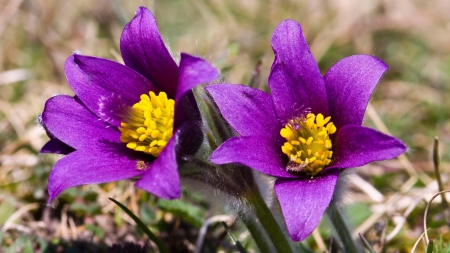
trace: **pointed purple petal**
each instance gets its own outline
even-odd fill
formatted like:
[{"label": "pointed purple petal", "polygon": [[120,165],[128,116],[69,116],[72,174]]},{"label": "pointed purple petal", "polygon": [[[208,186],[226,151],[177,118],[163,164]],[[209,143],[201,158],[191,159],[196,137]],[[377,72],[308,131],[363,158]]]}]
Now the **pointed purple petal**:
[{"label": "pointed purple petal", "polygon": [[386,64],[377,58],[369,55],[355,55],[342,59],[330,68],[324,77],[328,98],[328,102],[331,119],[338,129],[346,125],[361,125],[363,120],[365,110],[371,95],[377,83],[388,68]]},{"label": "pointed purple petal", "polygon": [[181,58],[179,72],[180,73],[179,78],[177,92],[175,98],[177,100],[187,91],[191,89],[200,84],[206,83],[218,78],[219,74],[218,70],[213,67],[210,63],[201,58],[190,55],[185,53],[181,53]]},{"label": "pointed purple petal", "polygon": [[43,123],[48,131],[56,138],[74,148],[79,149],[85,147],[89,147],[94,143],[103,140],[107,140],[113,142],[120,142],[120,132],[106,123],[98,119],[97,116],[77,100],[69,96],[63,95],[58,95],[47,100],[42,117]]},{"label": "pointed purple petal", "polygon": [[275,60],[273,64],[269,78],[269,85],[279,119],[284,124],[294,116],[299,116],[306,109],[310,109],[314,114],[321,113],[326,116],[328,115],[328,109],[325,85],[317,64],[304,37],[301,26],[296,21],[290,20],[286,20],[279,24],[275,30],[271,41],[275,56]]},{"label": "pointed purple petal", "polygon": [[41,148],[40,153],[47,153],[62,154],[66,155],[76,150],[75,149],[71,147],[57,139],[51,139]]},{"label": "pointed purple petal", "polygon": [[178,165],[176,159],[175,148],[175,144],[176,140],[173,136],[164,149],[160,154],[158,158],[155,160],[147,171],[145,171],[141,179],[137,181],[135,185],[140,188],[145,190],[159,197],[167,199],[173,199],[181,197],[181,184],[178,172]]},{"label": "pointed purple petal", "polygon": [[277,144],[270,140],[259,137],[251,137],[233,137],[225,142],[214,151],[210,159],[214,163],[218,164],[239,163],[247,166],[253,169],[275,177],[289,178],[293,178],[297,177],[286,172],[287,157],[281,152],[281,144]]},{"label": "pointed purple petal", "polygon": [[405,152],[407,148],[403,142],[391,136],[382,133],[370,128],[352,125],[346,125],[338,131],[333,149],[334,153],[332,163],[325,169],[328,170],[335,168],[347,168],[358,167],[374,161],[392,159]]},{"label": "pointed purple petal", "polygon": [[333,170],[326,174],[310,179],[294,180],[296,179],[278,179],[275,184],[274,188],[279,201],[284,218],[290,235],[293,241],[298,241],[303,240],[312,233],[314,229],[318,226],[324,212],[328,206],[332,198],[338,177],[339,171],[337,170]]},{"label": "pointed purple petal", "polygon": [[119,96],[126,105],[131,106],[139,101],[142,94],[148,94],[149,91],[159,92],[159,90],[144,77],[130,68],[115,62],[105,59],[87,56],[78,55],[74,54],[65,61],[65,71],[68,82],[75,93],[91,111],[97,114],[101,114],[100,107],[102,97],[108,98],[114,95]]},{"label": "pointed purple petal", "polygon": [[48,188],[50,199],[50,203],[60,193],[64,190],[71,187],[88,184],[101,183],[133,178],[141,174],[143,172],[136,169],[137,164],[143,156],[137,152],[131,150],[120,144],[103,144],[100,146],[95,144],[89,148],[78,150],[66,156],[58,161],[52,171],[49,177]]},{"label": "pointed purple petal", "polygon": [[220,73],[209,63],[201,58],[189,55],[190,54],[181,53],[180,71],[179,82],[175,98],[175,106],[174,129],[178,128],[182,123],[190,119],[194,119],[199,114],[195,99],[191,91],[191,89],[197,86],[197,85],[206,83],[218,78]]},{"label": "pointed purple petal", "polygon": [[156,21],[154,17],[150,11],[144,7],[139,7],[136,12],[135,16],[125,27],[122,34],[120,44],[120,48],[125,64],[140,73],[147,78],[160,89],[164,91],[171,97],[175,97],[178,80],[178,67],[166,47],[158,29]]},{"label": "pointed purple petal", "polygon": [[275,141],[279,139],[281,127],[278,122],[274,107],[270,98],[270,95],[262,91],[241,85],[227,84],[219,84],[217,85],[210,85],[205,87],[206,91],[212,96],[220,111],[223,116],[234,129],[237,132],[242,136],[262,136],[265,138],[273,139]]}]

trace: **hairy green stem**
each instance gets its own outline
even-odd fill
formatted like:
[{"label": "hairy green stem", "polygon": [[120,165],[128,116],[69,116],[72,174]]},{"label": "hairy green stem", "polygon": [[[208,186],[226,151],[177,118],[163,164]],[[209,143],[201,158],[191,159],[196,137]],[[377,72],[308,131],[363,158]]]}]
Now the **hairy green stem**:
[{"label": "hairy green stem", "polygon": [[[279,225],[277,221],[272,214],[258,190],[244,193],[244,196],[250,205],[252,209],[251,211],[254,212],[260,224],[264,229],[266,234],[267,234],[271,244],[272,244],[276,251],[274,252],[285,253],[294,253],[295,251],[293,250],[289,241],[290,239],[286,237]],[[261,243],[261,238],[256,238],[263,236],[259,234],[253,234],[250,228],[249,229],[258,245]],[[264,252],[273,252],[271,251],[261,251]],[[255,222],[254,220],[249,222]]]},{"label": "hairy green stem", "polygon": [[253,215],[249,215],[243,211],[238,213],[241,219],[246,226],[255,242],[260,252],[275,252],[275,247],[273,243],[263,227],[257,221]]},{"label": "hairy green stem", "polygon": [[352,231],[348,223],[348,219],[345,214],[343,209],[339,206],[337,204],[334,200],[332,200],[327,210],[327,214],[343,244],[346,252],[353,253],[364,252],[364,250],[359,243],[355,242],[352,238]]}]

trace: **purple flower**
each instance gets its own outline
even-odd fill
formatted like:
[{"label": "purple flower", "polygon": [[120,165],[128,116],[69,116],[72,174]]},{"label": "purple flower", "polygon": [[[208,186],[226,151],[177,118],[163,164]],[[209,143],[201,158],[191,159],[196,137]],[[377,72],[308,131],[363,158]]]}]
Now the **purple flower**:
[{"label": "purple flower", "polygon": [[[61,191],[67,188],[85,184],[98,183],[137,178],[136,186],[164,198],[171,199],[180,197],[181,187],[178,171],[178,154],[191,152],[200,145],[203,137],[195,120],[199,110],[188,101],[193,97],[190,89],[199,84],[218,78],[218,71],[203,59],[182,53],[179,67],[175,62],[163,42],[154,17],[148,9],[141,7],[136,11],[136,15],[124,28],[121,39],[120,46],[125,65],[105,59],[75,54],[67,59],[65,65],[66,76],[69,84],[75,93],[75,97],[60,95],[50,98],[46,103],[41,120],[50,138],[49,142],[42,148],[41,152],[68,154],[56,163],[49,177],[48,188],[51,202]],[[186,142],[179,139],[181,135],[193,139],[189,146],[178,144]]]},{"label": "purple flower", "polygon": [[276,28],[271,41],[275,56],[268,82],[272,94],[240,85],[210,85],[205,88],[213,98],[224,117],[240,136],[231,138],[222,144],[211,156],[211,161],[218,164],[233,163],[240,163],[277,178],[274,186],[291,238],[296,241],[305,239],[317,226],[324,212],[331,201],[340,170],[364,165],[373,161],[391,159],[403,153],[407,149],[400,140],[372,129],[361,126],[365,110],[371,95],[377,83],[388,67],[381,60],[369,55],[355,55],[340,60],[322,77],[303,35],[300,24],[291,20],[286,20]]}]

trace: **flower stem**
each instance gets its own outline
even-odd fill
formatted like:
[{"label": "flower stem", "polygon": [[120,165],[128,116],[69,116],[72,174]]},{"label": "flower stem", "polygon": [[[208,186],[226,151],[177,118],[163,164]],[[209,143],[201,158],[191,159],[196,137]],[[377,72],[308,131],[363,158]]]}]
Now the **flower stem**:
[{"label": "flower stem", "polygon": [[338,206],[334,200],[332,200],[327,210],[327,214],[343,244],[345,252],[356,253],[361,252],[365,252],[361,245],[354,241],[352,237],[352,233],[350,227],[348,223],[348,219],[345,214],[343,209],[339,206]]},{"label": "flower stem", "polygon": [[[261,251],[262,252],[274,252],[272,251],[263,251],[262,247],[268,247],[273,246],[277,252],[284,253],[295,253],[291,246],[291,244],[285,234],[281,229],[277,221],[272,214],[258,190],[254,191],[243,193],[246,199],[250,205],[253,211],[256,215],[260,224],[265,231],[265,233],[258,231],[251,231],[256,230],[250,226],[258,226],[248,223],[257,223],[254,221],[248,221],[244,218],[242,219],[247,226],[252,235]],[[271,245],[269,244],[268,240],[270,241]]]},{"label": "flower stem", "polygon": [[273,243],[270,239],[265,230],[261,225],[261,224],[257,222],[253,215],[250,215],[244,211],[241,212],[243,213],[239,212],[239,215],[241,219],[246,226],[253,238],[260,252],[275,252],[275,247]]}]

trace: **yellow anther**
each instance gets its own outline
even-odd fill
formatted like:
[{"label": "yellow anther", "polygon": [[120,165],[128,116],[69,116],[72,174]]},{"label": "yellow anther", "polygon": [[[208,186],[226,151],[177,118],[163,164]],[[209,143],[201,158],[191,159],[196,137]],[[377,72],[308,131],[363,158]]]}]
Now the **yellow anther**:
[{"label": "yellow anther", "polygon": [[306,175],[313,176],[321,172],[326,166],[330,164],[333,153],[331,150],[332,146],[331,140],[329,136],[337,131],[337,129],[331,121],[331,116],[325,117],[321,114],[314,115],[310,113],[305,116],[292,119],[287,123],[285,127],[280,130],[280,135],[287,140],[286,141],[281,148],[282,152],[288,156],[289,160],[287,166],[287,170],[305,173]]},{"label": "yellow anther", "polygon": [[334,125],[334,123],[330,128],[329,132],[328,130],[329,134],[334,134],[337,130],[337,129]]},{"label": "yellow anther", "polygon": [[167,142],[168,141],[163,140],[159,140],[157,143],[157,145],[162,146],[166,146]]},{"label": "yellow anther", "polygon": [[146,129],[144,127],[140,127],[135,131],[139,134],[141,134],[145,133]]},{"label": "yellow anther", "polygon": [[127,148],[153,155],[156,157],[160,154],[173,134],[174,104],[174,100],[168,98],[166,93],[161,92],[157,95],[152,91],[147,94],[141,94],[139,102],[135,104],[130,108],[131,112],[124,118],[119,127],[121,134],[120,138],[121,142],[126,143]]},{"label": "yellow anther", "polygon": [[309,128],[312,128],[314,125],[314,117],[309,117],[308,119],[307,117],[306,124]]},{"label": "yellow anther", "polygon": [[324,117],[320,112],[316,117],[316,124],[318,128],[322,128],[324,125]]},{"label": "yellow anther", "polygon": [[284,145],[288,150],[292,150],[293,148],[293,146],[288,142],[287,141]]},{"label": "yellow anther", "polygon": [[293,145],[300,145],[300,142],[298,141],[291,141],[290,143]]},{"label": "yellow anther", "polygon": [[157,130],[153,130],[150,136],[155,139],[158,137],[160,132]]},{"label": "yellow anther", "polygon": [[137,151],[141,151],[142,152],[146,150],[146,147],[144,146],[138,146],[134,149]]},{"label": "yellow anther", "polygon": [[321,131],[318,133],[318,136],[323,136],[327,134],[327,131],[325,130]]},{"label": "yellow anther", "polygon": [[280,130],[280,135],[285,138],[288,139],[290,137],[291,131],[289,129],[283,128]]},{"label": "yellow anther", "polygon": [[130,142],[129,144],[128,142],[126,146],[131,149],[132,149],[136,148],[137,144],[134,142]]},{"label": "yellow anther", "polygon": [[141,142],[145,140],[148,136],[144,134],[143,134],[139,137],[139,141],[141,141]]},{"label": "yellow anther", "polygon": [[326,140],[325,142],[325,146],[327,149],[331,149],[332,147],[331,140]]}]

